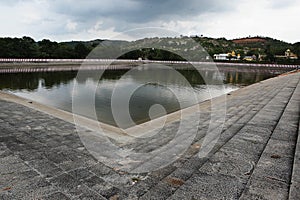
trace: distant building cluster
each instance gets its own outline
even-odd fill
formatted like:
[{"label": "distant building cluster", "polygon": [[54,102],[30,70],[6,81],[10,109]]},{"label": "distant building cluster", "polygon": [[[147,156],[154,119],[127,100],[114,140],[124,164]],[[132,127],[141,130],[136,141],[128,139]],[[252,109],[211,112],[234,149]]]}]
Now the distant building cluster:
[{"label": "distant building cluster", "polygon": [[297,60],[298,58],[298,56],[292,52],[290,51],[292,50],[288,49],[285,51],[285,55],[275,55],[276,58],[281,58],[286,59]]},{"label": "distant building cluster", "polygon": [[241,58],[240,54],[236,54],[235,51],[230,52],[232,53],[228,53],[214,54],[213,58],[214,56],[214,60],[240,60]]},{"label": "distant building cluster", "polygon": [[[266,56],[267,55],[248,55],[243,57],[239,54],[236,55],[235,51],[230,52],[232,53],[226,53],[214,54],[213,56],[214,60],[219,61],[242,60],[251,62],[252,61],[263,61]],[[292,52],[290,51],[292,50],[288,49],[285,51],[285,55],[275,55],[275,58],[284,59],[297,60],[298,58],[298,56]]]}]

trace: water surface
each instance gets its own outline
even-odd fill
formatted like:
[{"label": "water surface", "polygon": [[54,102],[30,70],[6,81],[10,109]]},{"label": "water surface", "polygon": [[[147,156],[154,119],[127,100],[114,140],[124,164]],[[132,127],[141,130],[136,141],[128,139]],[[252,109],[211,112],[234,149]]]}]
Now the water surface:
[{"label": "water surface", "polygon": [[[79,114],[92,118],[92,110],[86,106],[87,101],[86,97],[91,93],[95,93],[95,108],[98,120],[111,125],[118,126],[115,121],[111,108],[111,100],[113,92],[116,88],[125,95],[118,95],[118,102],[122,103],[125,99],[126,94],[132,89],[136,88],[130,98],[129,105],[118,108],[120,112],[124,109],[129,109],[130,115],[135,124],[139,124],[150,120],[149,111],[152,106],[157,104],[163,106],[166,112],[170,113],[195,104],[195,96],[198,103],[219,95],[233,91],[241,87],[248,85],[270,78],[287,71],[287,69],[280,70],[276,69],[238,67],[220,67],[218,72],[211,70],[204,70],[200,73],[193,69],[176,70],[188,81],[186,82],[174,77],[170,70],[166,69],[155,70],[150,68],[138,69],[130,74],[126,74],[129,70],[106,70],[101,77],[95,77],[90,71],[84,78],[76,79],[77,71],[61,72],[29,73],[5,74],[0,74],[0,89],[32,100],[64,110],[72,112],[72,97],[75,97],[79,103]],[[122,129],[133,125],[125,119],[121,124]],[[157,112],[155,118],[165,114]],[[152,81],[144,84],[150,76]],[[74,91],[74,85],[76,85],[76,89]],[[96,87],[96,91],[92,90]],[[221,86],[220,81],[223,83]]]}]

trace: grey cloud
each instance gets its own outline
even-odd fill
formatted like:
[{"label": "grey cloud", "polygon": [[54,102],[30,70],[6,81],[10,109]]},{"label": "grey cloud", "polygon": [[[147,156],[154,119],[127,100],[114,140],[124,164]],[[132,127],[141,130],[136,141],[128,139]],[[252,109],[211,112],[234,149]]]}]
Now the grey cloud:
[{"label": "grey cloud", "polygon": [[[39,19],[35,21],[35,24],[31,23],[24,26],[25,31],[30,32],[36,35],[49,35],[54,37],[58,36],[62,38],[77,34],[89,35],[90,32],[95,33],[107,30],[111,30],[118,33],[131,29],[147,26],[161,27],[170,22],[185,21],[199,20],[199,15],[209,12],[215,13],[232,12],[237,4],[237,0],[226,1],[222,0],[121,0],[35,0],[18,0],[14,1],[6,0],[0,1],[0,6],[7,7],[13,11],[15,7],[19,9],[23,4],[29,7],[38,3],[37,9],[44,8],[43,12]],[[68,23],[76,23],[74,30],[68,28]],[[92,30],[98,22],[102,22],[99,27]],[[16,23],[23,25],[20,18]],[[22,12],[27,13],[25,8]]]},{"label": "grey cloud", "polygon": [[270,7],[274,9],[280,9],[289,7],[294,5],[296,2],[295,0],[286,0],[284,1],[270,1],[269,4],[270,2]]},{"label": "grey cloud", "polygon": [[22,3],[41,3],[48,2],[51,10],[58,13],[67,15],[76,16],[80,18],[98,16],[100,15],[105,16],[123,16],[125,19],[128,18],[139,21],[146,21],[162,15],[182,15],[182,17],[209,11],[222,11],[230,9],[238,1],[236,0],[229,1],[215,0],[17,0],[13,1],[7,0],[0,1],[0,5],[7,5],[12,6]]},{"label": "grey cloud", "polygon": [[167,22],[173,20],[185,20],[185,19],[197,16],[202,13],[209,12],[223,12],[232,9],[232,5],[237,0],[233,0],[228,3],[225,2],[227,1],[215,0],[206,1],[208,0],[156,0],[125,0],[121,1],[115,0],[104,0],[100,1],[96,0],[76,1],[65,0],[67,1],[56,0],[49,2],[50,7],[54,12],[65,15],[79,23],[83,26],[87,26],[92,22],[99,20],[105,21],[104,26],[108,24],[113,25],[120,29],[123,26],[130,26],[130,24],[142,24],[160,20]]},{"label": "grey cloud", "polygon": [[1,2],[0,0],[0,5],[5,6],[10,6],[11,7],[19,3],[20,2],[24,1],[22,0],[17,0],[13,1],[7,0],[2,0]]},{"label": "grey cloud", "polygon": [[[67,33],[66,26],[67,22],[71,21],[77,24],[76,31],[86,31],[93,28],[97,22],[101,21],[102,23],[99,29],[104,30],[114,27],[116,32],[122,32],[122,31],[143,26],[161,26],[161,23],[167,23],[171,21],[184,20],[189,21],[193,18],[198,16],[203,13],[210,12],[220,13],[234,9],[233,6],[237,0],[228,1],[218,0],[18,0],[14,1],[6,0],[2,0],[0,4],[12,8],[24,3],[33,4],[39,3],[42,6],[47,6],[47,11],[41,20],[42,24],[50,25],[49,29],[46,27],[48,33],[55,33],[59,35]],[[44,28],[41,24],[40,28]]]}]

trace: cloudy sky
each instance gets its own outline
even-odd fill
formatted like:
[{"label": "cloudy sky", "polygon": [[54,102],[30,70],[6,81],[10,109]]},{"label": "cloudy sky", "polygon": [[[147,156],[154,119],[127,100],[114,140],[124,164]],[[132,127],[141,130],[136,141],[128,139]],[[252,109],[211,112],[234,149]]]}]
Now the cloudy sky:
[{"label": "cloudy sky", "polygon": [[202,35],[212,37],[225,37],[229,39],[248,36],[267,36],[293,43],[300,40],[300,0],[233,0],[229,1],[221,0],[13,0],[0,0],[0,37],[20,37],[26,35],[38,40],[45,38],[58,41],[101,39],[136,39],[131,36],[127,36],[126,31],[137,28],[154,27],[158,27],[176,32],[180,35]]}]

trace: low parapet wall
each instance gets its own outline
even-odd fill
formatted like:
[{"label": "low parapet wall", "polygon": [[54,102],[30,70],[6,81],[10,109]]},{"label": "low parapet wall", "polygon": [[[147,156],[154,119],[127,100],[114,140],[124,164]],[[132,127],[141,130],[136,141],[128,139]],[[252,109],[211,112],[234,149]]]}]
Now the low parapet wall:
[{"label": "low parapet wall", "polygon": [[[244,67],[256,67],[279,68],[284,68],[295,69],[300,67],[297,65],[269,64],[245,63],[222,63],[206,62],[202,62],[174,61],[166,61],[144,60],[136,60],[114,59],[16,59],[0,58],[0,73],[8,73],[31,72],[40,72],[63,71],[71,71],[78,70],[83,63],[86,70],[91,70],[108,69],[112,70],[117,69],[129,69],[137,65],[150,63],[159,64],[189,65],[193,65],[197,66],[201,65],[209,67],[211,65],[221,66]],[[179,68],[184,68],[183,66]]]}]

